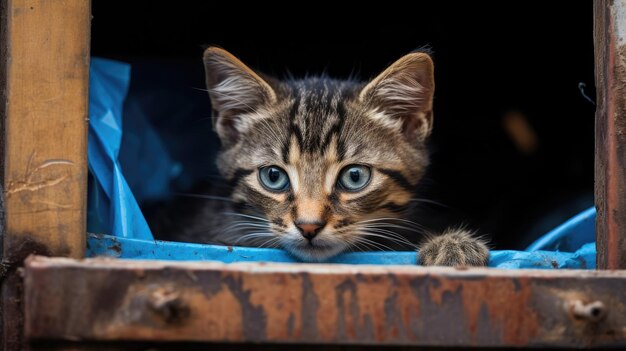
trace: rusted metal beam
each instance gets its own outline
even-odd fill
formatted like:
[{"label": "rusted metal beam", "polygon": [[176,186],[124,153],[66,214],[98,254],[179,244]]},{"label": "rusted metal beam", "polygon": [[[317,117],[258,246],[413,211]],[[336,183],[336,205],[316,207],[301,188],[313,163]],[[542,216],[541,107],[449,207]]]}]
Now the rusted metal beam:
[{"label": "rusted metal beam", "polygon": [[594,22],[596,80],[597,96],[596,125],[596,137],[595,186],[597,217],[597,267],[601,269],[626,269],[626,0],[595,0],[594,5]]},{"label": "rusted metal beam", "polygon": [[603,346],[626,346],[626,271],[556,271],[431,268],[404,266],[366,266],[250,263],[228,264],[209,262],[186,263],[92,259],[82,261],[33,257],[25,265],[25,334],[30,341],[60,340],[87,341],[164,341],[404,345],[435,346],[528,346],[537,345],[559,347]]}]

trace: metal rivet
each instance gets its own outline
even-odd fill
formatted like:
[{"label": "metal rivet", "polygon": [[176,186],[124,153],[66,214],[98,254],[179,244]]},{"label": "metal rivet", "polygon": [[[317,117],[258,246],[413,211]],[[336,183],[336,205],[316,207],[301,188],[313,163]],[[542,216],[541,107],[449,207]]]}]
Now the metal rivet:
[{"label": "metal rivet", "polygon": [[604,303],[600,301],[595,301],[588,303],[586,303],[580,300],[574,300],[568,304],[569,309],[574,317],[578,319],[587,320],[585,321],[596,323],[606,318],[607,313],[607,309]]},{"label": "metal rivet", "polygon": [[168,324],[173,324],[181,322],[187,318],[190,314],[190,309],[187,303],[184,301],[179,292],[171,289],[162,288],[152,291],[148,300],[148,306]]}]

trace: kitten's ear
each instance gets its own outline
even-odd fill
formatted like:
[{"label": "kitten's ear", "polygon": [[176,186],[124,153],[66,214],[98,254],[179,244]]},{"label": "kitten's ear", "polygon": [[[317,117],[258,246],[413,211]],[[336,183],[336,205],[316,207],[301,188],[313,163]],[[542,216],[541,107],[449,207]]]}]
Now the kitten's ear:
[{"label": "kitten's ear", "polygon": [[360,94],[360,100],[381,113],[378,117],[387,119],[388,124],[400,128],[409,142],[423,142],[430,134],[432,127],[432,104],[434,89],[434,71],[433,62],[428,54],[416,52],[404,56],[394,63],[364,87]]},{"label": "kitten's ear", "polygon": [[225,50],[210,46],[204,53],[203,58],[206,75],[206,82],[213,110],[215,111],[214,128],[227,148],[238,140],[240,134],[258,117],[253,114],[259,107],[276,102],[276,95],[272,87],[257,74],[234,56]]}]

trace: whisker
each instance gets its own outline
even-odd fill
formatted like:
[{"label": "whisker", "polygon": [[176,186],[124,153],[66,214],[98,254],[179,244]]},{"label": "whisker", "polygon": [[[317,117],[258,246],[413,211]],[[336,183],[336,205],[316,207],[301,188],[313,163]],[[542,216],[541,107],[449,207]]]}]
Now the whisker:
[{"label": "whisker", "polygon": [[359,251],[363,252],[364,251],[363,248],[358,245],[359,244],[358,241],[353,241],[355,242],[350,242],[347,244],[351,247],[352,247],[356,248]]},{"label": "whisker", "polygon": [[415,226],[419,228],[424,228],[423,226],[415,222],[408,220],[400,218],[386,217],[381,217],[383,218],[378,218],[361,221],[360,221],[354,224],[369,223],[373,222],[392,221],[398,221],[409,224]]},{"label": "whisker", "polygon": [[209,92],[209,90],[201,88],[195,87],[189,87],[192,89],[205,92]]},{"label": "whisker", "polygon": [[237,229],[237,228],[241,229],[242,228],[263,228],[268,229],[268,226],[265,224],[258,224],[250,223],[246,224],[242,223],[240,224],[232,225],[225,228],[225,230]]},{"label": "whisker", "polygon": [[[261,248],[265,247],[266,244],[268,247],[272,247],[272,245],[276,244],[279,238],[275,237],[270,239],[269,239],[259,246]],[[274,247],[276,247],[275,245]]]},{"label": "whisker", "polygon": [[233,222],[228,226],[224,229],[239,227],[240,226],[246,226],[246,225],[258,227],[268,228],[268,223],[257,221],[259,222],[239,221],[235,221],[237,222]]},{"label": "whisker", "polygon": [[222,201],[235,202],[231,199],[226,197],[207,195],[202,194],[182,193],[172,193],[173,195],[187,197],[195,198],[199,198],[213,200],[220,200]]},{"label": "whisker", "polygon": [[238,216],[254,219],[269,223],[270,221],[266,219],[261,217],[244,214],[232,212],[223,212],[221,213],[225,215]]},{"label": "whisker", "polygon": [[417,246],[406,239],[402,238],[398,238],[387,235],[386,236],[384,232],[374,233],[365,231],[361,231],[361,235],[374,237],[378,237],[395,243],[409,246],[413,248],[417,248]]},{"label": "whisker", "polygon": [[385,234],[387,238],[391,238],[404,241],[408,241],[408,239],[392,231],[380,228],[373,228],[363,227],[362,226],[361,231],[370,233]]},{"label": "whisker", "polygon": [[361,229],[365,231],[372,230],[376,233],[385,234],[388,236],[386,237],[392,238],[406,242],[410,242],[407,238],[392,231],[380,228],[372,228],[364,227]]},{"label": "whisker", "polygon": [[415,198],[412,198],[408,201],[413,202],[420,202],[432,204],[440,206],[446,208],[450,208],[450,207],[446,205],[436,201],[432,200]]},{"label": "whisker", "polygon": [[420,228],[414,228],[388,223],[369,223],[371,224],[361,225],[361,227],[367,228],[380,229],[395,228],[421,234],[425,232],[425,230]]},{"label": "whisker", "polygon": [[375,247],[379,248],[380,251],[381,247],[384,252],[386,249],[390,251],[394,251],[393,249],[388,246],[384,245],[384,244],[373,241],[366,238],[361,237],[358,239],[364,242],[362,243],[368,243]]},{"label": "whisker", "polygon": [[235,245],[241,241],[241,240],[245,240],[256,239],[267,237],[271,237],[275,236],[271,233],[261,232],[257,232],[259,233],[252,233],[244,235],[238,238],[234,243]]},{"label": "whisker", "polygon": [[385,249],[380,247],[374,242],[370,240],[367,240],[363,238],[360,238],[359,242],[368,250],[365,251],[385,251]]},{"label": "whisker", "polygon": [[265,226],[242,226],[240,227],[227,229],[222,232],[224,234],[230,234],[237,233],[242,231],[251,230],[269,229]]}]

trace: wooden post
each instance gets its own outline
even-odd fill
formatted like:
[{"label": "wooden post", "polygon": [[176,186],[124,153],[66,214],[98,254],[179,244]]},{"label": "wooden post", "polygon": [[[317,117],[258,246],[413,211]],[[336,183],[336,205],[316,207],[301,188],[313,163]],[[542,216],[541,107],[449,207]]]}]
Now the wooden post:
[{"label": "wooden post", "polygon": [[0,44],[0,139],[0,185],[2,189],[2,264],[0,271],[3,299],[1,305],[2,334],[0,343],[5,350],[22,349],[21,340],[22,324],[20,280],[16,270],[27,255],[34,252],[54,256],[83,257],[85,250],[85,221],[86,215],[88,86],[89,65],[90,21],[90,0],[0,0],[1,25]]},{"label": "wooden post", "polygon": [[597,216],[597,266],[601,269],[626,269],[626,0],[596,0],[594,4],[594,20],[596,83],[597,91],[595,185]]}]

